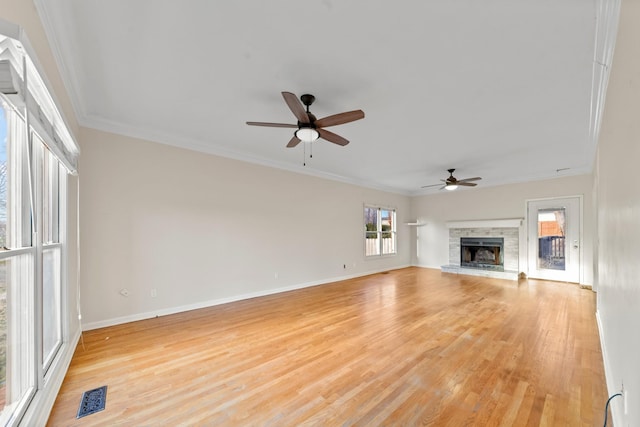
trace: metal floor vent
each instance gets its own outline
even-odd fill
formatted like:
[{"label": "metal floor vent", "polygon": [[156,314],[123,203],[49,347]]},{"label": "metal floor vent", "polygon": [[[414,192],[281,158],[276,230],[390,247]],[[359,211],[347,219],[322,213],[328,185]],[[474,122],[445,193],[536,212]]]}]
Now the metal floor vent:
[{"label": "metal floor vent", "polygon": [[104,410],[106,402],[107,387],[106,385],[101,387],[90,390],[83,393],[81,401],[76,418],[81,418],[88,415]]}]

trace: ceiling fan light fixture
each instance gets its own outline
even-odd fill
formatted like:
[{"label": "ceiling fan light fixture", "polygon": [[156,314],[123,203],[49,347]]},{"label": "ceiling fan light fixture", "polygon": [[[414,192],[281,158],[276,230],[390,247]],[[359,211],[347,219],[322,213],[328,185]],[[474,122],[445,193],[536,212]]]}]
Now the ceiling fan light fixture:
[{"label": "ceiling fan light fixture", "polygon": [[302,127],[295,132],[295,136],[299,139],[304,142],[312,142],[318,139],[319,138],[319,134],[317,130],[313,128],[309,127]]},{"label": "ceiling fan light fixture", "polygon": [[458,185],[454,184],[446,184],[445,189],[451,191],[456,190],[458,187]]}]

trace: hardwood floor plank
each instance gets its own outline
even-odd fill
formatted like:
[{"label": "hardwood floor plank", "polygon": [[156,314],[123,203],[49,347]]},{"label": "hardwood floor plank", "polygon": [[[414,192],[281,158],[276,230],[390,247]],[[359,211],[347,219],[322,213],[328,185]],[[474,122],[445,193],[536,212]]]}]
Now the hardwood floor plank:
[{"label": "hardwood floor plank", "polygon": [[[531,280],[517,282],[450,274],[431,269],[407,268],[400,270],[96,330],[84,333],[84,347],[79,344],[49,419],[48,426],[117,425],[324,426],[371,425],[484,426],[600,425],[607,396],[595,312],[595,293],[572,284]],[[108,384],[107,409],[79,420],[75,416],[82,391]]]}]

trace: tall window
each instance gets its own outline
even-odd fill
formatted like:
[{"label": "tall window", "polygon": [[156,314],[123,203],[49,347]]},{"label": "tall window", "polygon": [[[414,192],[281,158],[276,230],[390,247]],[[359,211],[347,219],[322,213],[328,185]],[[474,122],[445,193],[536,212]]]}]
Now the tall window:
[{"label": "tall window", "polygon": [[373,206],[364,206],[365,240],[365,256],[376,256],[394,254],[396,253],[396,214],[395,209]]},{"label": "tall window", "polygon": [[65,235],[67,171],[75,171],[77,149],[39,73],[19,42],[0,34],[0,134],[0,426],[13,426],[22,423],[34,426],[33,415],[47,398],[37,398],[52,389],[50,381],[55,374],[60,375],[61,348],[69,349],[67,332],[65,345],[65,322],[64,292],[67,287],[63,275]]}]

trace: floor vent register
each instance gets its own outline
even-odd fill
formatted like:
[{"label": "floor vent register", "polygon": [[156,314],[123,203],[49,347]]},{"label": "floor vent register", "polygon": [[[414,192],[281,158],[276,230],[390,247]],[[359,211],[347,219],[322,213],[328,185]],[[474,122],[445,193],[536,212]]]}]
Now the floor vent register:
[{"label": "floor vent register", "polygon": [[101,387],[90,390],[83,393],[80,405],[77,414],[77,418],[81,418],[85,416],[90,415],[105,409],[106,401],[107,387],[106,385]]}]

